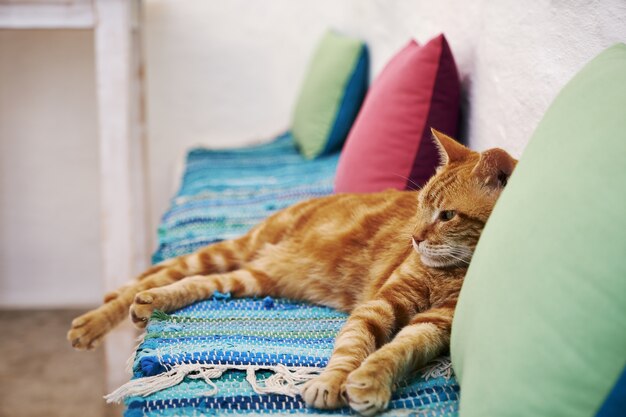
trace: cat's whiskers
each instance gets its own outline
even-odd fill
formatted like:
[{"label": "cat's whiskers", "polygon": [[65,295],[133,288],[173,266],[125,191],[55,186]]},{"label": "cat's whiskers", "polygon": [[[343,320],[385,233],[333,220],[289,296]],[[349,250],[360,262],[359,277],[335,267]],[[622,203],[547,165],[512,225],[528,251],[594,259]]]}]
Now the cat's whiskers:
[{"label": "cat's whiskers", "polygon": [[418,184],[414,181],[407,177],[396,173],[392,173],[392,175],[394,175],[404,179],[408,181],[417,188],[416,189],[409,187],[412,191],[418,191],[422,189],[423,187]]},{"label": "cat's whiskers", "polygon": [[466,260],[453,255],[451,254],[453,253],[448,253],[446,256],[454,259],[464,263],[468,265],[470,264],[470,262]]},{"label": "cat's whiskers", "polygon": [[470,249],[462,247],[453,247],[452,249],[451,247],[451,252],[459,256],[466,258],[471,258],[473,255],[473,251]]},{"label": "cat's whiskers", "polygon": [[421,251],[425,256],[430,257],[440,257],[455,260],[469,265],[470,263],[467,258],[471,258],[472,253],[469,249],[462,247],[454,246],[447,244],[436,245],[428,244],[421,247]]}]

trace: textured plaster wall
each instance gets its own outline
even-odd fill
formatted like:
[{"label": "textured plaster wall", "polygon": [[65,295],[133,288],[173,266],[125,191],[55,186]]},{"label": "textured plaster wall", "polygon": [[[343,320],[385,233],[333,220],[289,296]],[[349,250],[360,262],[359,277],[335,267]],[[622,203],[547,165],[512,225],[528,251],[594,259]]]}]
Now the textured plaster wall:
[{"label": "textured plaster wall", "polygon": [[618,41],[626,42],[626,2],[622,0],[586,1],[445,0],[436,2],[423,0],[326,0],[309,1],[275,0],[265,2],[201,0],[146,0],[147,48],[152,189],[153,225],[168,205],[176,157],[190,145],[200,143],[215,147],[236,146],[267,139],[289,125],[290,114],[306,64],[319,36],[329,26],[366,39],[371,49],[373,76],[377,74],[388,59],[412,37],[423,43],[440,32],[445,32],[456,58],[464,88],[463,137],[477,151],[499,145],[519,157],[538,122],[556,93],[584,64],[603,49]]},{"label": "textured plaster wall", "polygon": [[470,143],[478,149],[500,146],[510,150],[517,155],[521,154],[532,133],[548,106],[559,91],[583,65],[607,47],[617,42],[626,42],[626,4],[623,0],[585,1],[543,1],[530,2],[498,1],[486,2],[483,13],[478,24],[480,31],[473,47],[473,53],[468,66],[462,68],[466,78],[469,95],[468,132]]}]

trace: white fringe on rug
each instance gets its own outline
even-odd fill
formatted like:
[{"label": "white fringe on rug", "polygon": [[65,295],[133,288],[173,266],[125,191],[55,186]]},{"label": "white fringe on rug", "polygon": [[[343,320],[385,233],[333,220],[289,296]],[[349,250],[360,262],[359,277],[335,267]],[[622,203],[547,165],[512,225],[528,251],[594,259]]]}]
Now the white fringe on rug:
[{"label": "white fringe on rug", "polygon": [[[139,378],[130,381],[104,397],[108,403],[120,403],[125,397],[136,396],[146,396],[181,383],[185,377],[193,379],[202,379],[210,386],[210,390],[202,394],[209,396],[217,394],[218,390],[213,380],[221,377],[224,372],[230,370],[246,370],[246,379],[256,393],[261,394],[282,394],[294,397],[300,392],[299,386],[320,374],[323,369],[311,367],[297,367],[289,368],[283,365],[270,366],[224,365],[182,364],[174,366],[167,371],[154,376]],[[274,371],[273,375],[261,382],[257,378],[256,373],[260,370]]]},{"label": "white fringe on rug", "polygon": [[135,346],[133,349],[133,353],[127,360],[125,366],[125,372],[130,375],[133,375],[133,368],[135,360],[137,353],[137,351],[142,343],[144,342],[146,333],[142,333],[137,337]]},{"label": "white fringe on rug", "polygon": [[453,372],[452,365],[450,357],[445,356],[434,359],[430,362],[423,368],[419,371],[422,376],[426,380],[442,377],[447,380],[451,379]]},{"label": "white fringe on rug", "polygon": [[[138,378],[128,382],[104,397],[108,403],[120,403],[125,397],[136,396],[146,396],[181,383],[185,377],[204,380],[211,388],[202,395],[209,396],[217,395],[218,389],[213,380],[221,377],[224,372],[230,370],[245,370],[247,381],[255,392],[259,394],[281,394],[293,397],[300,393],[300,386],[319,375],[324,368],[304,367],[288,367],[281,364],[274,366],[226,365],[191,364],[181,364],[172,367],[165,372],[153,376]],[[435,359],[418,372],[426,379],[442,377],[449,380],[452,375],[451,361],[447,356]],[[261,370],[273,371],[273,375],[261,382],[257,379],[256,372]]]}]

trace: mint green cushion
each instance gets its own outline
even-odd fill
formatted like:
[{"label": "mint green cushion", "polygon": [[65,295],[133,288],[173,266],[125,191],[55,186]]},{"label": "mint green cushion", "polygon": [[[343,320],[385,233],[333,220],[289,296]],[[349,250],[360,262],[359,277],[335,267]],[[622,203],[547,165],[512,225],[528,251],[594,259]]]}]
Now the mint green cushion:
[{"label": "mint green cushion", "polygon": [[292,122],[292,134],[302,155],[310,159],[339,150],[344,142],[357,114],[367,90],[368,78],[368,53],[363,41],[328,31],[319,44],[311,61],[296,104]]},{"label": "mint green cushion", "polygon": [[461,386],[460,417],[525,416],[575,417],[596,415],[626,364],[626,45],[618,44],[606,50],[583,68],[561,91],[538,126],[484,231],[471,264],[460,297],[452,329],[452,358]]}]

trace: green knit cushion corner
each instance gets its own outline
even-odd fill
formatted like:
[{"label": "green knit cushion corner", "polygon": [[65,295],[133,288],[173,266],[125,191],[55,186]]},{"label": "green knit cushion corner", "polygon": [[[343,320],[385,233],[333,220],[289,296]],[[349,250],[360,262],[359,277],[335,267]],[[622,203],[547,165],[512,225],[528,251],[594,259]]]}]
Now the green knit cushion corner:
[{"label": "green knit cushion corner", "polygon": [[513,416],[588,417],[598,414],[626,365],[626,45],[618,44],[604,51],[583,68],[561,91],[538,126],[484,231],[471,264],[460,297],[452,329],[452,358],[461,386],[460,417]]},{"label": "green knit cushion corner", "polygon": [[308,159],[331,153],[340,149],[358,112],[367,89],[368,77],[368,56],[366,47],[362,41],[351,37],[341,35],[332,31],[328,31],[318,45],[302,85],[293,116],[292,125],[292,132],[297,146],[303,156]]}]

